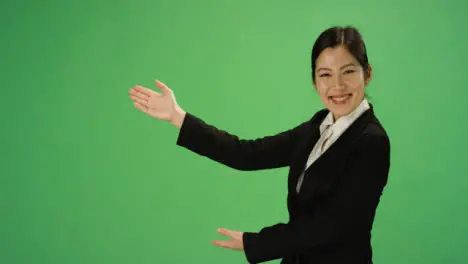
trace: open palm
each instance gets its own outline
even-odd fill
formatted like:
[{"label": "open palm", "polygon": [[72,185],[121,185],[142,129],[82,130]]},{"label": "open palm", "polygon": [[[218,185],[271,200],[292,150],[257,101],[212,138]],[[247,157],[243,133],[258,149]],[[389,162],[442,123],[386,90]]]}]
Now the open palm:
[{"label": "open palm", "polygon": [[145,87],[139,85],[135,85],[134,87],[129,90],[130,96],[133,101],[134,106],[143,112],[151,116],[161,120],[169,121],[173,118],[176,111],[178,107],[173,91],[160,81],[156,80],[155,82],[157,87],[161,89],[162,93],[157,92]]}]

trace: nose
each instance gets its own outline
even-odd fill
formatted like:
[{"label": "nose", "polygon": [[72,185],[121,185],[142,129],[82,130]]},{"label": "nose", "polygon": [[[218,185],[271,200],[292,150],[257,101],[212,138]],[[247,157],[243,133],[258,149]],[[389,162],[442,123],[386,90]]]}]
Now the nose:
[{"label": "nose", "polygon": [[341,75],[339,75],[335,77],[333,81],[333,88],[337,90],[344,90],[346,88],[345,85],[345,81],[344,83],[343,79]]}]

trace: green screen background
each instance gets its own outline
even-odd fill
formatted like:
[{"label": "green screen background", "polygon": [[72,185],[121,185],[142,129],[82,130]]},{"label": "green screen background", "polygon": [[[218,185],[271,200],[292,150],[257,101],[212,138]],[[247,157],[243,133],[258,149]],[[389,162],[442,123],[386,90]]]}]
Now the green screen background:
[{"label": "green screen background", "polygon": [[389,133],[392,143],[392,165],[389,183],[378,210],[373,234],[374,260],[378,264],[405,263],[468,263],[468,220],[467,133],[466,82],[467,4],[462,1],[391,2],[315,1],[88,1],[2,1],[0,6],[1,100],[0,264],[31,263],[246,263],[243,253],[213,246],[211,240],[221,238],[215,231],[218,226],[243,231],[256,231],[265,226],[287,221],[286,198],[287,168],[253,172],[235,171],[175,146],[178,129],[145,115],[133,107],[127,90],[137,83],[154,89],[154,79],[159,79],[172,88],[180,106],[209,123],[243,138],[253,138],[273,134],[292,127],[309,118],[322,106],[310,81],[310,50],[318,34],[328,26],[353,25],[360,29],[365,39],[375,76],[368,89],[377,114]]}]

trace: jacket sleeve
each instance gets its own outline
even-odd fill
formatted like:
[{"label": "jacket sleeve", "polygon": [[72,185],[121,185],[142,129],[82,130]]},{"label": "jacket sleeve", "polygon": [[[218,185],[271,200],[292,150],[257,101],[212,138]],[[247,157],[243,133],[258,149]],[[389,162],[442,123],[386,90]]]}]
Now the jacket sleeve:
[{"label": "jacket sleeve", "polygon": [[357,150],[352,155],[346,175],[337,186],[336,193],[337,197],[332,198],[323,213],[312,218],[302,218],[292,223],[276,225],[264,228],[259,233],[245,232],[243,236],[244,252],[249,263],[259,263],[276,259],[289,255],[297,255],[315,247],[332,243],[345,238],[351,240],[359,234],[365,234],[371,230],[377,205],[384,188],[387,182],[390,163],[390,144],[387,136],[365,136],[358,144]]},{"label": "jacket sleeve", "polygon": [[199,118],[187,112],[181,127],[177,141],[177,145],[187,148],[193,152],[235,169],[242,170],[255,170],[277,168],[289,165],[294,148],[298,141],[309,124],[309,121],[305,122],[294,128],[274,135],[255,139],[241,139],[236,136],[206,123]]}]

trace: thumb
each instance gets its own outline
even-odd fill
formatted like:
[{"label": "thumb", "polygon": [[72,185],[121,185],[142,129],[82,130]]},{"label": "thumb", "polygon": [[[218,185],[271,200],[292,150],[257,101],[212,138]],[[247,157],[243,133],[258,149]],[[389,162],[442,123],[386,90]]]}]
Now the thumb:
[{"label": "thumb", "polygon": [[155,80],[155,83],[157,87],[161,89],[164,94],[166,94],[172,91],[171,90],[171,89],[166,86],[168,85],[166,85],[160,81],[159,80]]}]

